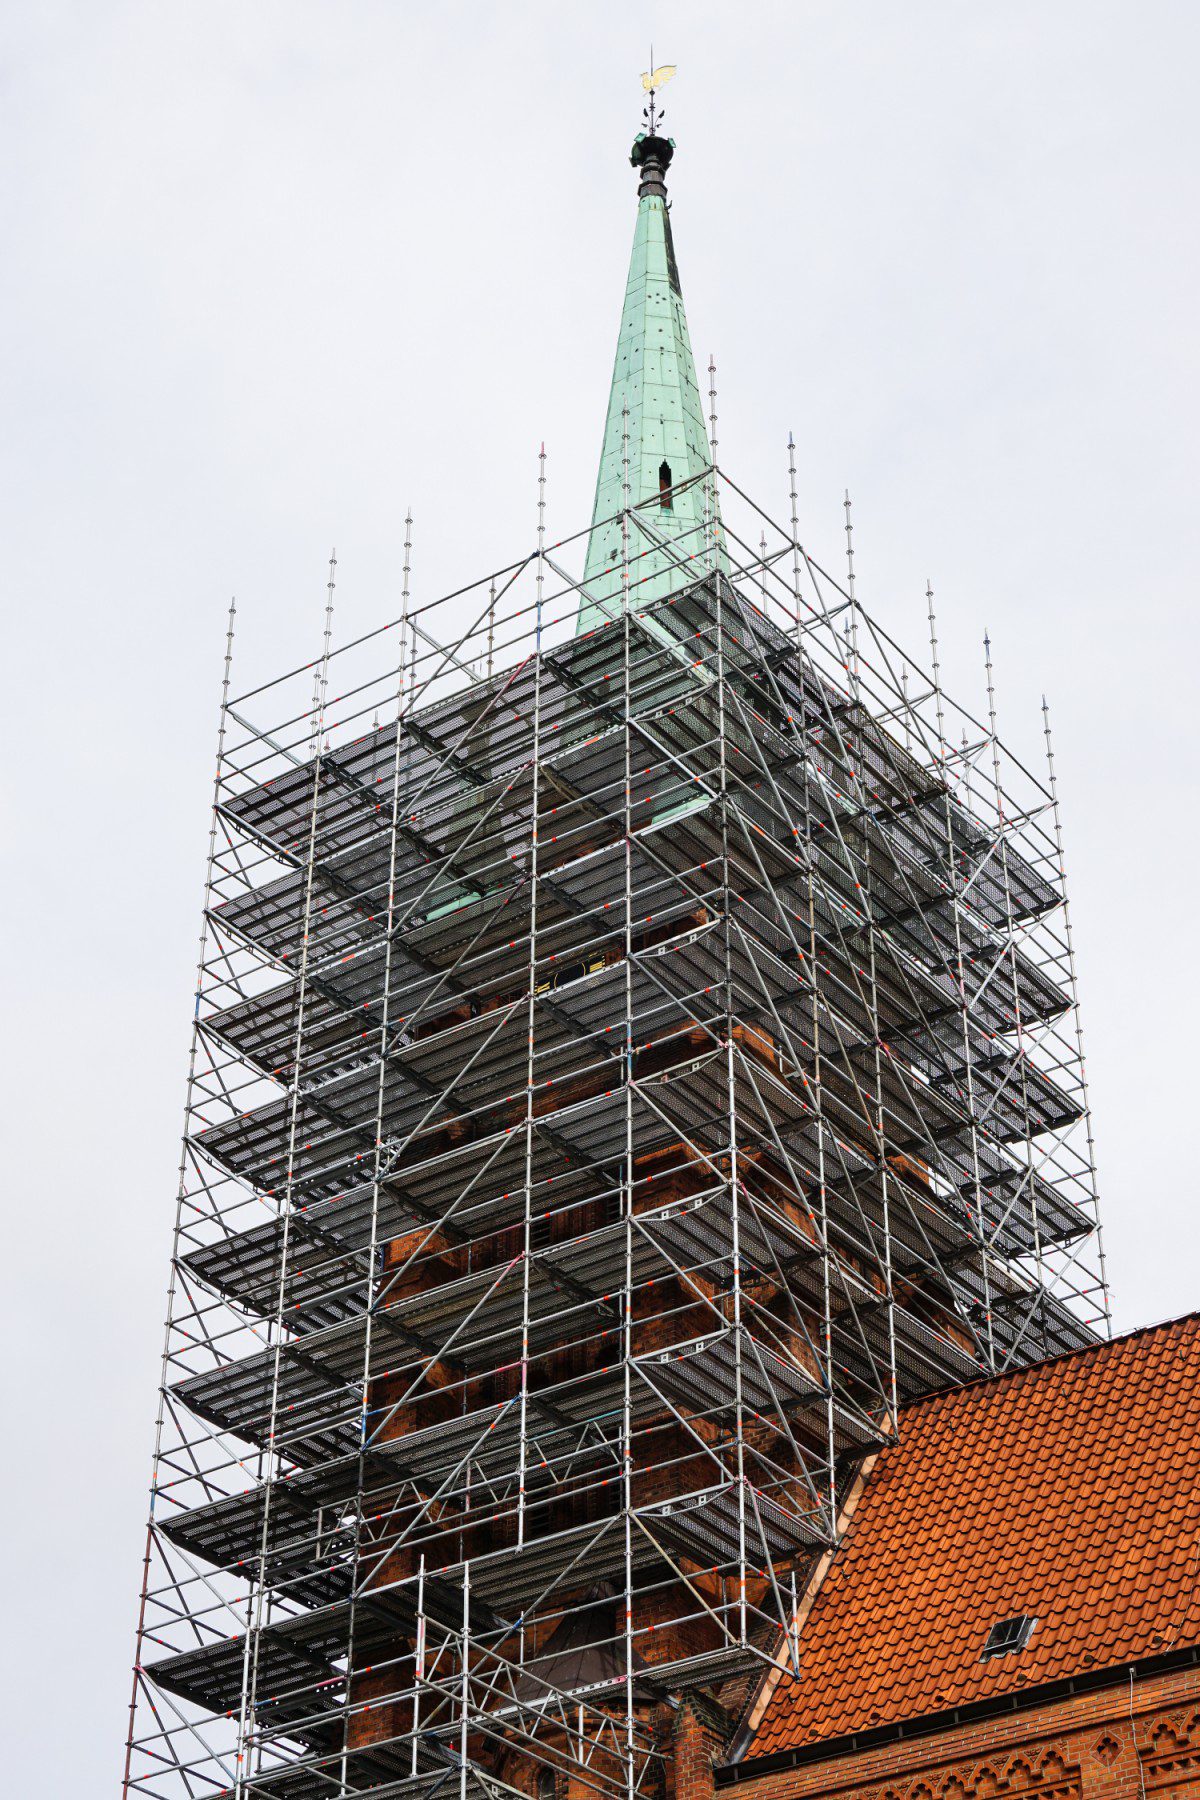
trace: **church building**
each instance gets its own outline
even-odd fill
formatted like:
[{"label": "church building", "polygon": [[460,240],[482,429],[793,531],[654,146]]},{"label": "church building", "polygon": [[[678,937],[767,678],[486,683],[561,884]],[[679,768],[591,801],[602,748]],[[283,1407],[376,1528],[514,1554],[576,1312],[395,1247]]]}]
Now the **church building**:
[{"label": "church building", "polygon": [[943,685],[932,594],[919,597],[929,645],[905,650],[856,588],[849,503],[844,568],[818,556],[781,443],[780,497],[754,498],[718,457],[714,365],[703,394],[692,350],[668,187],[676,151],[656,107],[633,142],[633,243],[590,522],[547,531],[546,456],[538,459],[537,527],[464,589],[425,574],[406,531],[398,616],[341,642],[331,559],[320,645],[277,679],[235,695],[230,622],[124,1791],[186,1800],[701,1800],[991,1800],[1135,1799],[1190,1784],[1196,1727],[1198,1320],[1112,1337],[1049,716],[1044,771],[1000,738],[990,657],[982,705],[957,703]]}]

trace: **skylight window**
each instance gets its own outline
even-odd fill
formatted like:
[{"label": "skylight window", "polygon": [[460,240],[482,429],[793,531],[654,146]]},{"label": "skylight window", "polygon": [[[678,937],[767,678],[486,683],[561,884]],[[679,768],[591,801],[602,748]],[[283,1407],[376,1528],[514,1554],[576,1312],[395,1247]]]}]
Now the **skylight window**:
[{"label": "skylight window", "polygon": [[993,1624],[981,1654],[981,1660],[1018,1652],[1026,1647],[1037,1622],[1035,1616],[1021,1615],[1000,1620]]}]

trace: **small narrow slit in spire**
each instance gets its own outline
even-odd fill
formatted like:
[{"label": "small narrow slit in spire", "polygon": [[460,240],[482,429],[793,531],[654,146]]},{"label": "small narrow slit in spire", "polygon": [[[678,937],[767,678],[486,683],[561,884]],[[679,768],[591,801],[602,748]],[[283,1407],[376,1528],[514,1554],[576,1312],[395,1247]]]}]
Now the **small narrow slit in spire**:
[{"label": "small narrow slit in spire", "polygon": [[673,511],[672,473],[669,463],[665,460],[660,464],[659,473],[659,487],[660,507],[664,510]]}]

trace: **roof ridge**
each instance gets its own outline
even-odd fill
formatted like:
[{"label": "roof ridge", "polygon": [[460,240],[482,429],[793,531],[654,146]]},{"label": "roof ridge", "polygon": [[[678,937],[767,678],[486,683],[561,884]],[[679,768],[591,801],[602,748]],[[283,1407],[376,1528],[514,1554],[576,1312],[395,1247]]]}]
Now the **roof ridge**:
[{"label": "roof ridge", "polygon": [[949,1383],[902,1404],[900,1414],[901,1419],[936,1401],[944,1401],[982,1389],[995,1389],[1038,1374],[1061,1363],[1105,1353],[1124,1343],[1188,1322],[1200,1322],[1200,1307],[1183,1313],[1129,1328],[1110,1337],[1062,1351],[1003,1371],[982,1374],[968,1381]]}]

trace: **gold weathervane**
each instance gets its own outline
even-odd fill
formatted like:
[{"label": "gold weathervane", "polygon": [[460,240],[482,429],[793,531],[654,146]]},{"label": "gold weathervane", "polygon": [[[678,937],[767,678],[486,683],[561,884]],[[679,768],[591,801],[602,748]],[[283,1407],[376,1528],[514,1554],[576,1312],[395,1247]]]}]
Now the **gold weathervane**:
[{"label": "gold weathervane", "polygon": [[649,94],[649,105],[643,115],[648,121],[650,135],[654,135],[656,128],[656,92],[675,75],[677,66],[672,64],[654,66],[653,49],[651,49],[651,69],[641,73],[641,80],[644,91]]}]

